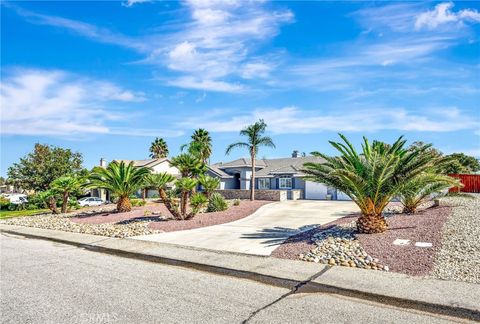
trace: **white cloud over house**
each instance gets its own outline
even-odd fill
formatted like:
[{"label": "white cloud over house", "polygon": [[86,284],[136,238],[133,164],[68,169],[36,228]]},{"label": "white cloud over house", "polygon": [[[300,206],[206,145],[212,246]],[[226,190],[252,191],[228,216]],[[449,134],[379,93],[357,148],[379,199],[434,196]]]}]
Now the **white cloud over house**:
[{"label": "white cloud over house", "polygon": [[232,115],[232,110],[221,111],[217,110],[199,117],[188,118],[179,124],[180,127],[194,128],[199,125],[214,132],[236,132],[259,119],[264,119],[270,131],[276,134],[288,134],[317,133],[327,131],[340,132],[373,132],[385,130],[429,132],[450,132],[476,129],[480,127],[480,121],[472,119],[469,115],[462,113],[457,107],[426,109],[422,112],[415,112],[402,108],[385,107],[356,109],[351,111],[333,112],[326,112],[320,109],[308,110],[291,106],[280,108],[258,109],[248,113]]}]

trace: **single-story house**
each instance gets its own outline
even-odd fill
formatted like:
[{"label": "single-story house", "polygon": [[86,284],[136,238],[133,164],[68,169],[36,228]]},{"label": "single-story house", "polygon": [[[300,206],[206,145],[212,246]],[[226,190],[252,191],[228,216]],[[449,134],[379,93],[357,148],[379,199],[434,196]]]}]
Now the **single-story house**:
[{"label": "single-story house", "polygon": [[[341,192],[324,184],[302,179],[306,175],[301,171],[304,163],[309,162],[323,163],[323,158],[312,156],[299,156],[298,152],[294,151],[291,158],[261,159],[257,159],[255,163],[256,175],[255,184],[255,188],[259,190],[284,190],[288,191],[299,190],[301,191],[300,197],[306,199],[327,199],[327,195],[334,200],[350,200],[350,198]],[[251,174],[251,162],[250,158],[241,158],[233,161],[216,163],[209,166],[208,175],[215,177],[220,178],[221,182],[219,190],[237,189],[250,190]]]},{"label": "single-story house", "polygon": [[[180,171],[176,167],[172,166],[168,158],[153,158],[155,159],[135,160],[115,160],[113,161],[129,163],[133,161],[133,166],[138,167],[145,167],[150,169],[154,173],[161,173],[166,172],[176,177],[180,177]],[[105,200],[110,200],[109,193],[102,189],[92,189],[91,196],[95,197],[99,197]],[[145,190],[139,190],[136,195],[141,198],[144,193],[146,198],[158,195],[158,191],[154,189],[148,188],[143,189]],[[107,165],[106,161],[102,158],[100,161],[100,167],[106,167]]]}]

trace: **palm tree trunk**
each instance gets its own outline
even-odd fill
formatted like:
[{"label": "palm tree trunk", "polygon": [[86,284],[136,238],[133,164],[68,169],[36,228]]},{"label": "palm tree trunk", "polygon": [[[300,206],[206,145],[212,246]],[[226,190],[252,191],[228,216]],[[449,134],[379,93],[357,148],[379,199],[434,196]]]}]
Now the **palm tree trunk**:
[{"label": "palm tree trunk", "polygon": [[62,204],[61,213],[65,213],[67,212],[68,202],[69,194],[68,192],[64,192],[63,196],[63,200]]},{"label": "palm tree trunk", "polygon": [[382,215],[372,214],[362,214],[357,221],[357,229],[359,233],[371,234],[378,233],[383,233],[388,229],[388,225],[385,219]]},{"label": "palm tree trunk", "polygon": [[252,151],[251,156],[251,161],[252,169],[250,187],[250,200],[253,201],[255,200],[255,153],[256,152]]},{"label": "palm tree trunk", "polygon": [[161,188],[157,191],[159,191],[159,195],[161,198],[163,202],[166,207],[174,217],[174,218],[179,219],[181,218],[178,212],[178,209],[173,206],[164,189],[162,188]]},{"label": "palm tree trunk", "polygon": [[117,203],[117,211],[120,212],[127,212],[131,211],[132,207],[129,197],[120,197]]},{"label": "palm tree trunk", "polygon": [[181,210],[182,219],[185,219],[186,217],[187,205],[188,197],[188,193],[187,191],[183,191],[182,193]]},{"label": "palm tree trunk", "polygon": [[57,206],[56,205],[56,201],[55,197],[50,197],[48,200],[48,206],[50,210],[51,210],[53,214],[58,214]]}]

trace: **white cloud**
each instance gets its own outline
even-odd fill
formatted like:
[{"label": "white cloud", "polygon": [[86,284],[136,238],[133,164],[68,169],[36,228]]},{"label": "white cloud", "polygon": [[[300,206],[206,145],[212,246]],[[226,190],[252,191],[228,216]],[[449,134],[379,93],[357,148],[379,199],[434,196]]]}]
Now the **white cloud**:
[{"label": "white cloud", "polygon": [[233,93],[237,92],[243,92],[244,88],[241,84],[212,80],[186,76],[175,79],[169,80],[167,84],[178,87],[198,90],[220,92],[229,92]]},{"label": "white cloud", "polygon": [[451,2],[445,2],[436,5],[434,9],[420,14],[416,17],[415,26],[416,30],[427,29],[432,30],[437,28],[437,27],[454,23],[458,24],[462,24],[466,22],[480,23],[480,14],[477,10],[473,9],[464,9],[457,12],[453,12],[452,9],[455,5]]},{"label": "white cloud", "polygon": [[127,1],[122,3],[122,6],[129,7],[131,7],[136,4],[143,3],[147,3],[152,1],[150,0],[127,0]]},{"label": "white cloud", "polygon": [[[177,74],[169,84],[185,88],[229,92],[237,92],[239,87],[243,89],[246,86],[231,86],[233,80],[264,78],[275,65],[257,62],[262,60],[257,57],[255,62],[251,62],[250,58],[261,46],[262,42],[269,40],[278,34],[280,26],[293,21],[293,13],[288,10],[272,10],[265,7],[263,1],[247,1],[187,0],[182,3],[188,14],[188,18],[169,24],[162,24],[156,32],[136,37],[131,37],[83,22],[60,17],[40,14],[23,9],[15,5],[8,5],[32,23],[47,25],[63,28],[96,41],[131,48],[146,56],[137,63],[151,64],[168,69]],[[124,4],[130,6],[142,1],[130,0]]]},{"label": "white cloud", "polygon": [[104,43],[117,45],[143,52],[147,51],[149,45],[142,40],[116,33],[113,32],[105,28],[101,28],[94,25],[79,21],[56,16],[45,15],[26,10],[8,2],[3,2],[2,5],[13,9],[21,16],[31,23],[42,25],[46,25],[65,29],[88,38]]},{"label": "white cloud", "polygon": [[[1,117],[1,134],[71,136],[90,133],[117,134],[122,130],[108,126],[110,122],[121,121],[126,117],[117,110],[109,107],[119,103],[140,102],[145,100],[144,94],[124,89],[110,82],[83,77],[58,70],[44,70],[18,69],[4,76],[0,89]],[[137,132],[143,132],[139,128]]]},{"label": "white cloud", "polygon": [[[231,116],[233,111],[225,111],[224,114],[214,113],[204,115],[213,117],[197,117],[188,119],[179,125],[190,128],[202,127],[214,132],[235,132],[259,119],[264,119],[268,125],[269,131],[279,134],[287,134],[316,133],[324,131],[331,131],[372,132],[384,130],[414,131],[425,132],[449,132],[476,128],[480,127],[480,122],[473,120],[468,116],[462,115],[458,108],[435,109],[435,113],[427,114],[414,113],[401,108],[358,109],[347,112],[320,113],[316,111],[302,110],[296,107],[286,107],[278,109],[263,109],[254,111],[250,113]],[[449,118],[444,118],[446,113]]]}]

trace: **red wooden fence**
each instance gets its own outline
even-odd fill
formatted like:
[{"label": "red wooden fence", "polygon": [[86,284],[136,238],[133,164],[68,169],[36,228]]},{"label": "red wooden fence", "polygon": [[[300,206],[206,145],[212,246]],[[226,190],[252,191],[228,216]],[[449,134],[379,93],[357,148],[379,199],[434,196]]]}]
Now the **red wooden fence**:
[{"label": "red wooden fence", "polygon": [[[480,175],[476,174],[450,174],[449,176],[456,178],[459,178],[464,186],[464,187],[459,189],[461,192],[480,193]],[[457,192],[459,191],[457,187],[455,187],[448,190],[451,192]]]}]

